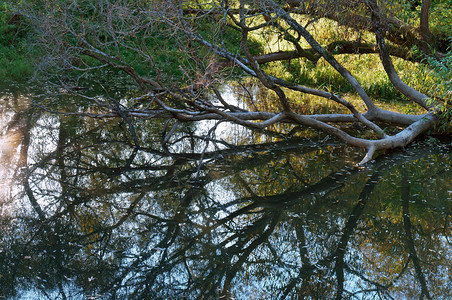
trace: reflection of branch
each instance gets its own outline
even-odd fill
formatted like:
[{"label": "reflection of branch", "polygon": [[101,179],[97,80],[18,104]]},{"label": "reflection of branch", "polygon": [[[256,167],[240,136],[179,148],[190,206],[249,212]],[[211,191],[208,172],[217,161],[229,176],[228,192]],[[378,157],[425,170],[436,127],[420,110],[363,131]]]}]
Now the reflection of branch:
[{"label": "reflection of branch", "polygon": [[137,196],[136,196],[132,203],[129,206],[126,211],[115,224],[103,227],[92,231],[82,236],[78,237],[78,239],[85,239],[88,237],[99,234],[100,233],[106,232],[110,232],[115,229],[122,225],[125,221],[135,214],[134,210],[135,208],[144,197],[147,193],[146,192],[142,192]]},{"label": "reflection of branch", "polygon": [[270,235],[274,230],[278,222],[280,217],[280,211],[275,211],[271,217],[271,220],[266,230],[260,235],[254,239],[248,247],[239,250],[242,252],[238,260],[227,272],[225,277],[225,281],[223,287],[223,294],[230,298],[231,283],[235,276],[251,253],[260,245],[267,240]]},{"label": "reflection of branch", "polygon": [[335,252],[336,262],[335,268],[337,280],[338,287],[337,288],[336,299],[342,299],[343,294],[344,290],[344,269],[346,266],[344,261],[344,257],[347,250],[347,245],[358,223],[358,221],[363,211],[371,193],[375,187],[382,173],[383,168],[377,169],[367,181],[365,185],[358,198],[358,202],[353,209],[347,222],[343,230],[343,233],[340,240]]},{"label": "reflection of branch", "polygon": [[392,286],[393,286],[395,282],[399,280],[404,274],[408,268],[409,266],[410,260],[411,262],[411,257],[408,257],[408,258],[402,269],[396,277],[387,285],[387,289],[388,289]]},{"label": "reflection of branch", "polygon": [[115,99],[110,98],[114,104],[113,109],[115,110],[128,126],[128,130],[132,138],[135,147],[139,147],[139,143],[138,139],[133,122],[133,120],[128,114],[121,106],[119,102]]},{"label": "reflection of branch", "polygon": [[[378,288],[373,288],[366,289],[351,293],[349,293],[349,297],[346,298],[349,299],[357,298],[357,295],[362,294],[364,294],[372,292],[381,292],[381,289],[377,287]],[[384,295],[390,299],[395,299],[390,295],[388,294]],[[371,283],[379,285],[377,284],[379,283],[374,282]],[[360,297],[359,299],[361,299]],[[381,299],[381,296],[380,297]]]},{"label": "reflection of branch", "polygon": [[421,285],[422,296],[426,296],[428,299],[432,299],[429,293],[425,277],[420,264],[420,260],[416,252],[414,241],[411,230],[412,226],[410,219],[409,204],[410,185],[408,182],[406,174],[403,174],[402,181],[402,190],[401,194],[402,206],[402,211],[404,223],[405,232],[406,236],[407,247],[416,272],[417,277]]},{"label": "reflection of branch", "polygon": [[[362,290],[355,292],[351,294],[353,296],[357,294],[364,293],[372,291],[380,292],[383,291],[387,293],[385,295],[391,299],[393,299],[387,291],[388,289],[391,285],[385,286],[378,282],[371,280],[367,278],[362,274],[357,271],[352,269],[348,266],[344,266],[346,267],[344,269],[353,274],[359,277],[364,281],[372,285],[376,286],[376,288],[375,289],[367,290]],[[405,267],[402,271],[402,275],[405,269],[406,271]],[[408,265],[407,263],[406,266]]]},{"label": "reflection of branch", "polygon": [[22,138],[23,138],[21,147],[20,152],[19,164],[22,169],[23,183],[24,189],[31,204],[33,208],[38,215],[40,220],[43,221],[46,219],[45,213],[43,211],[34,195],[32,190],[30,186],[30,175],[31,173],[28,166],[28,154],[30,142],[31,118],[31,111],[28,111],[25,115],[24,119],[26,124],[20,129],[22,134]]},{"label": "reflection of branch", "polygon": [[294,288],[299,281],[302,280],[303,287],[302,292],[306,292],[309,293],[309,279],[313,273],[316,267],[309,262],[308,255],[306,240],[303,225],[300,218],[296,218],[293,226],[294,226],[298,242],[298,246],[302,263],[302,266],[297,277],[291,279],[285,287],[283,293],[282,291],[281,299],[285,299]]},{"label": "reflection of branch", "polygon": [[445,217],[444,224],[443,235],[445,236],[448,243],[451,244],[451,243],[448,233],[448,229],[447,231],[449,222],[448,220],[451,214],[452,213],[447,213]]}]

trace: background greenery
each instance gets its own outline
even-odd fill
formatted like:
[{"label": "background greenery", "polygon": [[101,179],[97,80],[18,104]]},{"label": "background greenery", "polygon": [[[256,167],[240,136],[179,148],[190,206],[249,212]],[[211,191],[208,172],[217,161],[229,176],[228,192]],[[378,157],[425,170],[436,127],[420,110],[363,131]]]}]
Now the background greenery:
[{"label": "background greenery", "polygon": [[3,78],[17,80],[22,80],[31,76],[33,72],[32,60],[30,54],[31,46],[27,33],[28,31],[26,23],[24,19],[14,14],[12,7],[6,3],[0,1],[0,78]]},{"label": "background greenery", "polygon": [[[26,80],[36,73],[36,62],[41,55],[38,47],[33,47],[35,37],[28,26],[26,18],[16,13],[11,2],[0,1],[0,78],[21,81]],[[452,55],[449,48],[447,56],[442,60],[431,59],[423,64],[407,62],[400,59],[394,59],[395,65],[402,79],[410,85],[428,95],[449,99],[452,88]],[[307,86],[322,86],[336,93],[351,94],[352,99],[354,91],[350,84],[322,59],[315,65],[307,60],[299,59],[295,60],[269,63],[265,66],[268,72]],[[382,105],[391,105],[395,102],[404,102],[404,97],[393,87],[382,67],[378,55],[337,55],[338,60],[355,75],[371,97],[382,102]],[[162,34],[154,32],[143,39],[150,53],[154,53],[154,63],[164,76],[165,81],[182,81],[186,79],[184,74],[189,68],[182,70],[179,65],[189,65],[190,53],[181,53],[177,38],[170,39],[162,27]],[[433,1],[430,17],[431,30],[450,42],[452,38],[452,0]],[[396,1],[394,12],[402,20],[417,26],[420,8],[419,1]],[[323,21],[324,23],[315,25],[315,34],[324,41],[329,42],[340,39],[351,33],[333,22]],[[121,49],[122,58],[129,63],[140,75],[155,77],[155,68],[150,68],[148,64],[140,60],[140,56],[126,49]],[[274,47],[285,47],[277,37],[260,36],[256,35],[250,47],[255,54],[271,51],[275,51]],[[240,35],[237,31],[227,28],[222,40],[232,50],[239,51]],[[205,36],[215,31],[215,24],[204,23],[199,25],[199,32]],[[450,114],[445,107],[443,117],[450,118]],[[414,108],[410,106],[401,108],[406,111]],[[201,50],[198,55],[208,55]],[[15,5],[20,4],[16,0]]]}]

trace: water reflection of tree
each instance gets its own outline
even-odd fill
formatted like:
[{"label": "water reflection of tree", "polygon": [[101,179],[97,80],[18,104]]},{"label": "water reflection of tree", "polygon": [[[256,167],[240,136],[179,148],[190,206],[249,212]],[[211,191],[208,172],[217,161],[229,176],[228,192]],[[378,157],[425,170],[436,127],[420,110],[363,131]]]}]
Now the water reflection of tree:
[{"label": "water reflection of tree", "polygon": [[[397,155],[377,160],[372,168],[364,170],[333,164],[334,157],[344,149],[332,143],[320,149],[312,139],[250,146],[237,146],[198,152],[192,145],[206,140],[195,137],[190,130],[182,131],[177,139],[188,141],[175,153],[168,152],[151,133],[155,124],[142,122],[135,133],[141,138],[138,148],[126,125],[102,120],[88,120],[63,116],[56,122],[37,122],[31,111],[29,121],[21,124],[22,139],[20,167],[22,171],[21,181],[26,201],[23,208],[2,216],[1,227],[5,233],[0,246],[1,273],[0,280],[3,296],[13,295],[15,290],[32,286],[51,298],[57,295],[64,299],[75,294],[116,298],[213,298],[218,297],[251,298],[359,298],[363,295],[378,295],[384,298],[396,298],[404,293],[430,298],[436,295],[446,298],[450,296],[449,225],[450,206],[447,193],[450,188],[450,156],[433,153],[434,149],[415,149],[404,157]],[[422,173],[410,172],[403,174],[402,170],[415,164],[429,164],[436,159],[435,163]],[[424,189],[420,179],[430,176],[438,182],[435,188]],[[430,204],[417,201],[430,193],[445,196]],[[40,142],[56,145],[46,153],[36,153]],[[48,139],[37,140],[28,134],[34,130],[45,132]],[[215,190],[220,186],[229,189],[230,196]],[[86,122],[76,129],[73,124]]]}]

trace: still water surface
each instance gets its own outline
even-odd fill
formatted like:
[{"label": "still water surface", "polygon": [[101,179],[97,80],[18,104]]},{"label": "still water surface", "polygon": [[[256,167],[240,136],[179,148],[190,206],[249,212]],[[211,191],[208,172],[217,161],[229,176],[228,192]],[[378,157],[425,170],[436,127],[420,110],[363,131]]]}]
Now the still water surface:
[{"label": "still water surface", "polygon": [[[162,145],[163,121],[135,120],[134,125],[139,144],[134,140],[126,123],[116,119],[97,119],[50,113],[31,103],[31,94],[10,88],[4,90],[0,100],[0,299],[305,299],[452,299],[452,149],[450,140],[418,141],[408,148],[383,155],[363,170],[352,166],[364,153],[314,132],[309,133],[309,138],[292,137],[287,139],[269,132],[253,133],[243,128],[221,123],[208,140],[203,135],[212,123],[180,125],[166,145]],[[174,124],[167,124],[167,132]]]}]

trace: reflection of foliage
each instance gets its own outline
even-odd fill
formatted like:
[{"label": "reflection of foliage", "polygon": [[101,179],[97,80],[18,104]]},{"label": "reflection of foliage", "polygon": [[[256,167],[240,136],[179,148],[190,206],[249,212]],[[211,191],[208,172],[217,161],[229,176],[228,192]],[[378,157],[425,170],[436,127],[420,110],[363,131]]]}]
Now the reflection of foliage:
[{"label": "reflection of foliage", "polygon": [[27,159],[21,161],[24,195],[18,194],[14,200],[23,206],[1,214],[0,229],[5,233],[0,241],[0,275],[1,296],[9,297],[32,286],[50,298],[83,297],[101,297],[119,299],[217,298],[222,296],[238,298],[283,298],[310,297],[316,299],[368,297],[398,298],[408,294],[419,297],[422,293],[447,298],[451,296],[448,286],[450,279],[444,270],[450,267],[450,215],[451,163],[450,148],[419,143],[410,150],[377,159],[369,169],[353,168],[344,164],[341,157],[358,155],[332,141],[311,138],[245,146],[228,144],[212,137],[209,142],[219,147],[205,148],[206,137],[196,137],[196,128],[185,127],[173,134],[181,142],[177,151],[171,145],[165,149],[160,143],[158,123],[141,119],[135,125],[140,147],[134,145],[126,125],[104,120],[74,121],[72,116],[51,117],[28,109],[33,121],[20,126],[21,132],[31,132],[29,144],[22,138],[22,147],[28,147]]}]

